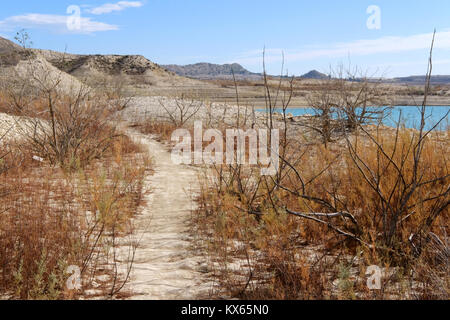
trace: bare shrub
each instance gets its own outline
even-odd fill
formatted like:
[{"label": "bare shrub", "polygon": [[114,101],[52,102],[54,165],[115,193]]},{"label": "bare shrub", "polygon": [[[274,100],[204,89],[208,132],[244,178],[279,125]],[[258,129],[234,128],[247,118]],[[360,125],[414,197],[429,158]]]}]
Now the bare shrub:
[{"label": "bare shrub", "polygon": [[334,104],[339,114],[339,118],[344,121],[345,129],[353,132],[361,125],[373,123],[381,123],[386,115],[387,107],[390,104],[388,99],[381,89],[381,81],[372,77],[372,81],[365,73],[360,72],[357,68],[353,70],[349,66],[346,72],[341,65],[334,77],[335,85],[337,92],[337,99]]},{"label": "bare shrub", "polygon": [[321,90],[312,94],[307,97],[310,104],[315,111],[317,118],[318,119],[310,124],[305,121],[302,125],[318,133],[321,137],[325,145],[336,140],[341,127],[334,117],[336,113],[335,105],[332,88],[335,86],[330,82],[322,84]]},{"label": "bare shrub", "polygon": [[86,82],[89,87],[93,88],[98,95],[104,96],[105,99],[117,109],[120,111],[126,109],[132,99],[133,95],[130,86],[127,81],[127,77],[124,75],[114,75],[110,76],[101,76],[90,79]]},{"label": "bare shrub", "polygon": [[315,117],[308,121],[304,121],[302,125],[318,133],[322,138],[324,144],[337,141],[347,134],[356,131],[360,125],[374,124],[381,123],[388,115],[390,101],[380,87],[382,81],[372,78],[368,78],[366,74],[360,73],[356,67],[353,71],[349,66],[346,70],[342,65],[335,71],[331,72],[330,77],[321,81],[307,97],[308,102],[315,111]]},{"label": "bare shrub", "polygon": [[87,93],[80,91],[76,97],[54,98],[51,93],[43,106],[44,110],[41,114],[41,118],[29,118],[22,127],[22,134],[31,145],[31,151],[42,158],[60,166],[70,168],[86,165],[94,159],[100,158],[111,145],[117,134],[115,129],[110,122],[111,110],[107,100],[101,101],[94,97],[89,97]]},{"label": "bare shrub", "polygon": [[200,110],[203,106],[203,102],[199,101],[195,96],[183,93],[174,97],[174,105],[168,105],[162,100],[159,101],[160,105],[166,112],[168,119],[174,126],[178,128],[182,127],[190,120],[195,117]]},{"label": "bare shrub", "polygon": [[25,75],[16,75],[16,83],[9,84],[4,91],[2,107],[8,113],[23,116],[26,120],[20,124],[21,134],[31,147],[29,151],[53,164],[59,165],[68,168],[73,168],[77,166],[84,166],[94,159],[99,158],[110,146],[116,132],[111,123],[113,113],[119,107],[107,97],[95,92],[80,83],[75,83],[73,87],[61,87],[63,77],[62,73],[55,74],[44,67],[34,65],[34,61],[30,61],[29,69],[27,69]]}]

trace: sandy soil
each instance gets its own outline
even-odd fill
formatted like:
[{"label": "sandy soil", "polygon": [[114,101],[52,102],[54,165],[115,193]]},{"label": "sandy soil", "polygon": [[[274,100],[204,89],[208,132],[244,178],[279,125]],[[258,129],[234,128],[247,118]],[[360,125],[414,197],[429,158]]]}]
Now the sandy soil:
[{"label": "sandy soil", "polygon": [[207,265],[203,258],[190,250],[193,242],[188,227],[190,215],[196,204],[193,198],[198,192],[198,187],[197,173],[195,168],[173,164],[169,153],[165,147],[151,138],[132,131],[127,131],[133,139],[147,148],[153,158],[154,173],[146,179],[151,191],[146,197],[145,207],[142,214],[137,218],[136,224],[138,228],[137,233],[141,237],[139,246],[137,250],[130,281],[125,289],[132,291],[131,299],[137,300],[142,299],[160,300],[173,299],[194,299],[207,296],[211,286],[207,278]]}]

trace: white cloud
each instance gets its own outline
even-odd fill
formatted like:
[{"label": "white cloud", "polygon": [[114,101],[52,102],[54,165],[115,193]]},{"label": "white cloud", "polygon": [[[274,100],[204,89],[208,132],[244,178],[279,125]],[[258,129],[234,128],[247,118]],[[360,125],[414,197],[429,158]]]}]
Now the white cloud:
[{"label": "white cloud", "polygon": [[143,3],[140,1],[120,1],[116,3],[107,3],[98,7],[97,7],[85,10],[89,13],[96,15],[106,14],[112,12],[125,10],[127,8],[135,8],[142,7]]},{"label": "white cloud", "polygon": [[[306,46],[298,50],[284,50],[285,54],[285,60],[290,62],[310,60],[320,58],[337,58],[351,56],[360,56],[387,53],[398,53],[426,49],[430,48],[433,33],[423,33],[404,37],[394,36],[368,40],[359,40],[322,46]],[[261,62],[262,56],[262,50],[246,52],[236,59],[239,63],[257,64]],[[436,33],[435,49],[450,49],[450,31],[446,31]],[[281,55],[282,49],[270,49],[266,51],[266,61],[268,63],[281,61]]]},{"label": "white cloud", "polygon": [[68,16],[63,15],[41,14],[31,13],[23,15],[12,16],[0,21],[0,30],[5,31],[11,31],[17,28],[41,28],[48,29],[57,33],[63,32],[68,33],[87,34],[96,32],[118,30],[118,26],[107,24],[102,22],[94,21],[90,18],[80,17],[80,24],[78,29],[70,30],[67,27],[67,22]]}]

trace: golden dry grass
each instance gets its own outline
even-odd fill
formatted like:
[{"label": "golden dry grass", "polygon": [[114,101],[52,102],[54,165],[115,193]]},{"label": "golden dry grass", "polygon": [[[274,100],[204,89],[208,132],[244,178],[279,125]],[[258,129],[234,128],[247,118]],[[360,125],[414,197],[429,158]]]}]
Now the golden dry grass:
[{"label": "golden dry grass", "polygon": [[[295,170],[286,169],[279,181],[258,175],[248,168],[235,169],[227,166],[208,171],[203,178],[200,208],[194,218],[194,231],[201,234],[202,243],[209,255],[216,279],[220,285],[217,295],[256,299],[373,299],[411,298],[415,299],[448,298],[448,247],[440,247],[426,235],[421,239],[423,246],[418,257],[413,251],[409,236],[423,232],[434,235],[447,242],[448,227],[449,175],[448,151],[450,147],[446,131],[427,138],[420,158],[419,169],[422,181],[431,181],[439,177],[444,178],[416,189],[405,202],[404,191],[413,174],[414,159],[411,147],[417,139],[417,131],[401,130],[396,142],[394,129],[378,134],[374,129],[375,142],[362,135],[351,138],[352,153],[346,143],[334,144],[326,148],[319,144],[305,148],[298,145],[287,151],[287,158],[296,163]],[[371,291],[367,289],[365,272],[369,265],[377,265],[390,271],[392,276],[383,278],[383,290]],[[286,208],[292,211],[306,213],[344,211],[352,214],[357,224],[344,217],[323,219],[323,223],[288,214]],[[375,173],[380,181],[378,190],[372,188],[366,180],[369,173]],[[361,171],[354,159],[354,151],[364,165]],[[383,203],[379,193],[387,196],[389,203]],[[440,206],[444,209],[434,218],[435,209]],[[400,168],[402,178],[407,184],[402,184],[396,168]],[[380,147],[392,157],[382,157]],[[346,236],[338,231],[343,231],[353,236]],[[428,228],[429,219],[435,219]]]}]

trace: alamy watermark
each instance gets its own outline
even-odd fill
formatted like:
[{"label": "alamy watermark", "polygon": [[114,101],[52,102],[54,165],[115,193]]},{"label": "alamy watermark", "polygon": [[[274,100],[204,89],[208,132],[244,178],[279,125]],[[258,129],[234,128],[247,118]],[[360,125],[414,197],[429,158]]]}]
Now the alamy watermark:
[{"label": "alamy watermark", "polygon": [[[173,149],[171,155],[172,161],[176,164],[194,164],[199,165],[204,164],[211,165],[215,164],[218,165],[223,164],[232,165],[236,164],[241,165],[246,165],[261,166],[261,175],[274,175],[278,172],[279,164],[279,129],[272,129],[270,133],[268,129],[249,129],[245,131],[242,129],[226,129],[225,138],[220,130],[214,129],[203,130],[203,126],[201,121],[194,122],[194,138],[188,130],[182,129],[175,130],[172,135],[172,141],[177,143]],[[205,142],[209,144],[204,148]]]},{"label": "alamy watermark", "polygon": [[82,25],[81,24],[82,21],[81,16],[81,10],[80,6],[76,5],[71,5],[67,8],[66,12],[68,15],[66,22],[67,29],[71,31],[81,30]]},{"label": "alamy watermark", "polygon": [[380,267],[375,265],[372,265],[368,267],[366,271],[366,275],[369,276],[366,283],[369,290],[381,290],[382,271]]},{"label": "alamy watermark", "polygon": [[72,290],[79,290],[82,288],[81,277],[81,271],[79,267],[74,265],[72,265],[67,268],[66,273],[71,274],[69,278],[67,279],[66,284],[67,289]]},{"label": "alamy watermark", "polygon": [[381,9],[379,6],[375,5],[371,5],[367,8],[366,12],[370,15],[368,19],[366,24],[368,29],[371,30],[380,30],[381,28]]}]

